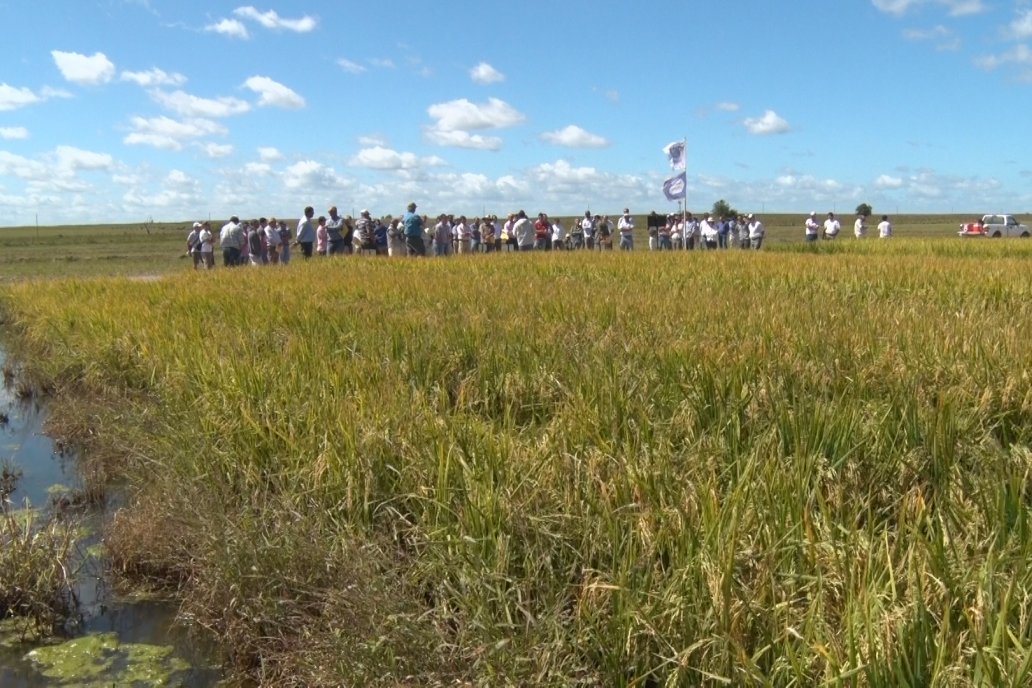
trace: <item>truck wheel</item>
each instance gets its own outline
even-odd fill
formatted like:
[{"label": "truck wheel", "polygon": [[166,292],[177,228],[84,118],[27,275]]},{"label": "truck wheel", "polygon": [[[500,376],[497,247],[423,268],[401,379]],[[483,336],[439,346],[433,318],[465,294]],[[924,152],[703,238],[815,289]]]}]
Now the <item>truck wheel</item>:
[{"label": "truck wheel", "polygon": [[993,239],[994,238],[1000,238],[1002,237],[1002,233],[1000,231],[996,231],[991,235]]}]

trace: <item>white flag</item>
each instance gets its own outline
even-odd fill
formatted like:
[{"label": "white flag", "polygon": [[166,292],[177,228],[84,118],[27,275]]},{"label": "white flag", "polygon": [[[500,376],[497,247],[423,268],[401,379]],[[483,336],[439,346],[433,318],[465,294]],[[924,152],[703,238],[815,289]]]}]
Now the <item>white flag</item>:
[{"label": "white flag", "polygon": [[668,201],[686,199],[686,171],[679,174],[666,180],[663,185],[663,191]]},{"label": "white flag", "polygon": [[672,169],[677,170],[686,170],[686,146],[684,141],[676,141],[663,148],[663,152],[668,156]]}]

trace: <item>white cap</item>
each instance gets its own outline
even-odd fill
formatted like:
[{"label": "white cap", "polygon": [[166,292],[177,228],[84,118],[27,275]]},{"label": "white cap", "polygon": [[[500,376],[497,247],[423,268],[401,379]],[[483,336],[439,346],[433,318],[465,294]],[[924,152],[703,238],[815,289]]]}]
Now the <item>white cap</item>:
[{"label": "white cap", "polygon": [[810,214],[810,216],[815,216],[817,215],[816,211],[812,211]]},{"label": "white cap", "polygon": [[751,213],[747,215],[747,219],[754,219],[754,215]]},{"label": "white cap", "polygon": [[196,222],[196,220],[193,224],[193,228],[201,228],[202,226],[203,225],[199,222]]}]

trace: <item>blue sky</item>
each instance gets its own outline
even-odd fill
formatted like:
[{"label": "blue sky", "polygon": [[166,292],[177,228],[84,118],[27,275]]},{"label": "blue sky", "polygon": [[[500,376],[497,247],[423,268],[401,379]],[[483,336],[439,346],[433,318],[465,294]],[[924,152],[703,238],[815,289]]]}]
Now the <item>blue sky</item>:
[{"label": "blue sky", "polygon": [[185,0],[0,0],[6,31],[0,75],[0,225],[114,222],[270,215],[296,217],[305,205],[398,214],[411,199],[428,213],[501,214],[517,208],[561,214],[676,209],[661,194],[662,181],[672,174],[661,149],[673,140],[688,139],[688,208],[703,210],[722,197],[741,210],[765,212],[849,211],[866,201],[878,212],[1020,212],[1032,207],[1032,0],[827,0],[609,3],[581,0],[475,2],[466,0],[354,2],[319,0],[265,4]]}]

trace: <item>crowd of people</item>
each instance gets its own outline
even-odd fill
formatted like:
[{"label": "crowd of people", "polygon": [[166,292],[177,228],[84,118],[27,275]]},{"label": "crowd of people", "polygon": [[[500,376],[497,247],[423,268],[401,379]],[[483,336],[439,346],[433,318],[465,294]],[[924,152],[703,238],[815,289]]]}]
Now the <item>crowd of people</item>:
[{"label": "crowd of people", "polygon": [[[363,209],[357,218],[342,217],[335,206],[328,209],[327,215],[316,218],[313,207],[307,207],[293,232],[285,222],[271,217],[242,222],[235,215],[216,233],[208,222],[195,222],[187,238],[187,251],[196,269],[214,267],[217,242],[224,266],[289,264],[293,248],[304,258],[358,253],[388,256],[418,256],[542,250],[596,250],[634,250],[635,220],[627,208],[614,223],[607,215],[593,215],[589,210],[566,226],[542,212],[532,219],[522,210],[500,221],[498,216],[468,217],[442,214],[433,220],[417,213],[417,204],[412,202],[402,217],[373,218],[370,211]],[[698,216],[689,213],[648,216],[648,248],[654,251],[734,248],[760,250],[766,233],[763,223],[752,214],[726,217]],[[814,211],[804,223],[806,241],[836,239],[842,226],[830,211],[821,228]],[[856,238],[867,236],[866,215],[858,215],[854,227]],[[878,227],[881,238],[892,236],[891,224],[885,215]]]}]

